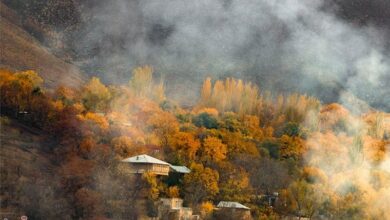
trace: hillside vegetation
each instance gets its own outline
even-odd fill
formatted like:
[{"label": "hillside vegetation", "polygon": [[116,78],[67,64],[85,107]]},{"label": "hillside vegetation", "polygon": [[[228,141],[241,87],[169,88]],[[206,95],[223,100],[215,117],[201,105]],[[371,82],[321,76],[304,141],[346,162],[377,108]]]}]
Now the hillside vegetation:
[{"label": "hillside vegetation", "polygon": [[1,180],[0,195],[1,201],[0,218],[16,219],[26,213],[39,213],[50,218],[55,211],[51,208],[63,202],[60,195],[53,193],[59,190],[59,180],[56,176],[57,164],[52,160],[53,156],[47,150],[51,147],[50,138],[46,136],[38,129],[33,129],[15,121],[2,117],[1,120],[1,134],[0,132],[1,148],[0,154]]},{"label": "hillside vegetation", "polygon": [[[237,201],[250,207],[253,219],[276,219],[288,216],[334,219],[390,219],[387,209],[390,196],[390,160],[389,156],[390,114],[382,112],[370,112],[360,115],[354,115],[338,103],[323,105],[314,97],[298,94],[278,95],[263,91],[249,82],[231,78],[220,80],[205,79],[197,106],[183,108],[168,99],[164,93],[164,83],[153,80],[153,68],[145,66],[133,70],[132,79],[120,86],[106,86],[97,78],[92,78],[79,89],[61,86],[54,91],[47,90],[41,77],[34,71],[13,72],[4,69],[0,73],[2,127],[2,139],[1,156],[5,163],[29,165],[27,182],[33,181],[32,189],[18,188],[24,178],[12,166],[2,164],[2,171],[7,173],[1,180],[1,188],[2,208],[19,210],[34,219],[135,219],[142,215],[155,216],[153,202],[162,197],[183,197],[186,204],[205,219],[214,219],[213,206],[220,201]],[[155,156],[168,162],[189,167],[192,172],[174,181],[147,173],[138,180],[119,164],[120,159],[143,153],[154,155],[157,148],[160,152]],[[37,131],[37,136],[8,133],[12,127],[2,125],[7,117]],[[272,208],[268,202],[268,197],[277,192],[279,196]],[[38,139],[44,137],[38,145],[36,141],[26,144],[29,137]],[[32,198],[37,198],[35,203],[27,202]]]}]

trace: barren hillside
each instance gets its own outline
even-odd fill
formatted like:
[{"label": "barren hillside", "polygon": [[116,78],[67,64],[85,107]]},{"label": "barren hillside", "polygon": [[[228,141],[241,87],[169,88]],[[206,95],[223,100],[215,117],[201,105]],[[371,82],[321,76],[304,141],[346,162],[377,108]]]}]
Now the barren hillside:
[{"label": "barren hillside", "polygon": [[0,218],[16,219],[20,215],[29,214],[29,210],[39,209],[43,212],[47,212],[46,208],[51,207],[47,204],[52,204],[54,197],[54,192],[58,186],[59,182],[54,176],[56,168],[51,160],[51,156],[44,152],[43,148],[50,146],[44,139],[44,135],[41,134],[39,130],[35,130],[27,127],[14,121],[4,120],[3,118],[1,124],[0,140],[1,140],[0,156],[1,178],[1,197]]},{"label": "barren hillside", "polygon": [[50,87],[54,87],[61,84],[65,84],[74,87],[76,87],[83,81],[84,77],[79,68],[69,63],[65,62],[51,53],[50,49],[45,47],[25,30],[28,29],[36,29],[34,30],[38,35],[41,30],[31,21],[27,21],[30,23],[23,22],[17,14],[2,3],[0,1],[0,12],[1,16],[0,23],[0,46],[1,50],[0,61],[0,67],[15,70],[22,70],[31,69],[37,71],[44,79],[46,84]]}]

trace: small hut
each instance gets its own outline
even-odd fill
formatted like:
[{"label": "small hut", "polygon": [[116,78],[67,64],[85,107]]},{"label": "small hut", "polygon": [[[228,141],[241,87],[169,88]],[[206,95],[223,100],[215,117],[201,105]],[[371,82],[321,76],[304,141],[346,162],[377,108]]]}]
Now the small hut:
[{"label": "small hut", "polygon": [[251,219],[250,208],[241,204],[237,202],[229,201],[221,201],[217,206],[217,210],[216,215],[217,219],[227,219],[225,220],[234,219],[240,219],[247,220]]},{"label": "small hut", "polygon": [[183,207],[183,200],[179,198],[161,198],[159,202],[158,209],[158,213],[159,219],[164,220],[176,219],[179,220],[189,220],[198,219],[193,214],[193,212],[191,208],[187,207]]}]

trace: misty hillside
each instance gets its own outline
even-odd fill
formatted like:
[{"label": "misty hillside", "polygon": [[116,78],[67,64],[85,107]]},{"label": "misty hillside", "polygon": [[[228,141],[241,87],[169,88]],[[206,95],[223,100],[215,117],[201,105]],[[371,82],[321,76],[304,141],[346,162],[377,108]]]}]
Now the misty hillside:
[{"label": "misty hillside", "polygon": [[0,0],[0,219],[19,219],[25,214],[29,220],[61,219],[68,220],[257,220],[338,219],[343,220],[390,219],[390,55],[390,0],[202,0],[191,1],[119,0]]},{"label": "misty hillside", "polygon": [[188,5],[174,1],[156,4],[151,1],[132,1],[122,0],[111,3],[104,1],[89,0],[77,1],[48,1],[34,0],[27,2],[19,0],[3,0],[9,7],[13,8],[24,21],[31,19],[50,30],[52,34],[39,36],[43,42],[53,41],[53,35],[60,47],[51,44],[51,48],[74,63],[87,74],[98,76],[106,83],[120,84],[131,79],[131,69],[141,65],[153,65],[157,73],[167,84],[167,94],[172,98],[182,103],[192,105],[204,77],[210,76],[214,79],[229,77],[236,77],[254,82],[262,89],[284,94],[293,92],[304,93],[318,97],[325,103],[345,101],[345,94],[355,97],[369,106],[385,110],[389,109],[388,85],[390,77],[388,64],[390,23],[388,18],[389,4],[382,0],[361,0],[357,1],[343,0],[304,2],[296,5],[290,1],[275,3],[264,0],[253,0],[248,5],[235,1],[216,0],[208,3],[195,2]]},{"label": "misty hillside", "polygon": [[1,30],[0,44],[1,50],[0,67],[17,70],[24,70],[33,69],[39,72],[44,78],[48,86],[55,87],[62,84],[77,87],[86,78],[77,66],[67,62],[65,62],[63,58],[55,56],[49,48],[44,46],[32,34],[33,32],[37,37],[50,33],[32,19],[28,20],[23,19],[15,12],[2,3],[0,1],[0,10],[1,14],[0,25]]},{"label": "misty hillside", "polygon": [[[372,109],[365,113],[352,112],[339,103],[323,104],[315,97],[302,94],[274,95],[268,92],[263,92],[253,83],[233,78],[215,81],[210,78],[204,79],[197,104],[191,107],[179,105],[165,96],[164,84],[153,79],[153,68],[149,66],[135,68],[130,82],[123,86],[104,85],[97,76],[92,78],[78,89],[63,86],[53,90],[42,84],[42,78],[34,71],[0,71],[1,111],[1,201],[2,213],[26,214],[32,219],[146,219],[159,216],[163,220],[165,215],[158,211],[162,201],[176,199],[183,201],[186,209],[206,220],[287,218],[362,219],[390,219],[387,209],[390,192],[390,114]],[[190,172],[178,173],[167,170],[165,174],[143,168],[135,174],[127,162],[129,158],[145,157],[144,153],[177,166],[184,166]],[[230,201],[244,204],[247,210],[238,217],[227,215],[219,205],[220,201]]]}]

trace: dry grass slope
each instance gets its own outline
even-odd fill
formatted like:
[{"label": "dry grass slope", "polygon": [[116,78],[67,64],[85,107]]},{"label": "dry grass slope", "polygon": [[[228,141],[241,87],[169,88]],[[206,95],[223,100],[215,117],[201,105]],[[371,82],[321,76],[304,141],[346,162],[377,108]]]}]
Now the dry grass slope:
[{"label": "dry grass slope", "polygon": [[[44,79],[47,86],[53,88],[62,84],[73,87],[78,87],[85,79],[79,68],[69,63],[65,62],[51,53],[49,49],[45,47],[25,30],[26,26],[22,22],[20,18],[16,13],[0,2],[0,46],[1,50],[0,59],[0,68],[7,68],[13,70],[22,70],[31,69],[37,71]],[[33,27],[31,23],[29,27]]]}]

